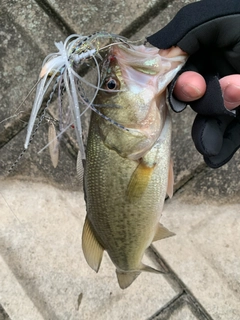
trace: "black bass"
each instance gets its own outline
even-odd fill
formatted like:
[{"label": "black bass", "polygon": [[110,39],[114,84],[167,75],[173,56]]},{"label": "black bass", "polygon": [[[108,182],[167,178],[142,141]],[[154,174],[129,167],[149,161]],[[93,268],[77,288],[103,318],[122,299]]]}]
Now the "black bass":
[{"label": "black bass", "polygon": [[102,258],[105,249],[115,266],[119,284],[122,289],[127,288],[142,271],[161,272],[141,263],[145,251],[153,241],[160,240],[173,234],[159,223],[166,192],[171,196],[173,191],[173,173],[170,158],[171,134],[171,119],[167,109],[166,100],[166,87],[186,60],[186,56],[180,55],[178,49],[171,51],[171,57],[161,57],[158,49],[124,44],[115,44],[108,49],[107,55],[104,59],[101,71],[102,76],[101,87],[93,104],[104,114],[105,119],[96,113],[92,113],[86,152],[86,162],[84,176],[84,184],[87,214],[83,230],[82,239],[83,250],[86,260],[92,269],[98,272]]}]

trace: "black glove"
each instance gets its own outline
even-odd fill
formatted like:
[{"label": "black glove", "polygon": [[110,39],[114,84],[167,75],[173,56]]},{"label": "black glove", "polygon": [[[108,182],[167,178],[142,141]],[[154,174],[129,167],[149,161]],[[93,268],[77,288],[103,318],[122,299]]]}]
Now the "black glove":
[{"label": "black glove", "polygon": [[173,95],[173,91],[177,77],[185,71],[195,71],[201,74],[205,79],[207,86],[206,94],[200,99],[189,103],[193,110],[198,113],[193,124],[192,131],[192,137],[197,149],[204,157],[205,162],[212,168],[217,168],[228,162],[236,151],[240,146],[240,117],[239,106],[235,111],[230,111],[225,108],[219,83],[219,79],[225,76],[233,74],[240,74],[240,0],[202,0],[202,1],[190,4],[182,8],[168,25],[153,35],[147,38],[147,41],[154,46],[163,49],[167,49],[173,46],[177,46],[190,55],[190,57],[185,65],[174,79],[169,87],[169,101],[172,108],[175,112],[179,112],[185,109],[187,104],[176,99]]}]

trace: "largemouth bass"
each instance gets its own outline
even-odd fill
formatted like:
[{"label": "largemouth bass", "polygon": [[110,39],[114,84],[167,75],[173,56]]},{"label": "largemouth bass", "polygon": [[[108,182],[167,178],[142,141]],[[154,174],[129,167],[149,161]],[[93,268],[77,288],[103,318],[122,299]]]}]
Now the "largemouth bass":
[{"label": "largemouth bass", "polygon": [[84,176],[84,186],[87,212],[82,237],[82,246],[87,263],[98,273],[104,251],[105,249],[115,266],[119,284],[122,289],[127,288],[142,271],[161,272],[143,264],[142,259],[145,251],[152,242],[173,235],[159,223],[166,192],[171,196],[173,192],[173,173],[170,158],[171,134],[171,119],[167,109],[166,100],[166,86],[185,62],[187,56],[179,55],[178,49],[168,57],[161,57],[158,49],[124,44],[119,45],[115,44],[109,49],[103,62],[101,87],[95,100],[94,104],[106,118],[100,116],[96,113],[92,113],[86,152],[86,162]]}]

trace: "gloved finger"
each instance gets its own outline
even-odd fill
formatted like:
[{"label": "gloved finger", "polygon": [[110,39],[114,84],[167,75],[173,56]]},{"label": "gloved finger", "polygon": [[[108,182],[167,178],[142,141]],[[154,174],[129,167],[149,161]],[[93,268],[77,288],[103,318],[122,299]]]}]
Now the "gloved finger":
[{"label": "gloved finger", "polygon": [[[225,102],[223,98],[224,92],[226,99],[238,99],[240,94],[240,86],[238,90],[238,81],[237,84],[237,89],[235,86],[235,98],[233,90],[234,84],[230,82],[231,86],[227,87],[227,81],[229,81],[226,76],[225,82],[223,78],[219,80],[217,76],[213,75],[205,75],[204,78],[197,78],[198,71],[191,62],[188,61],[186,64],[179,72],[170,84],[168,88],[168,100],[171,107],[175,112],[179,112],[183,111],[186,107],[188,103],[192,108],[195,112],[204,115],[209,115],[213,116],[218,115],[222,115],[235,116],[235,110],[228,110],[225,106]],[[200,92],[196,89],[196,94],[201,95],[205,87],[205,94],[200,98],[192,101],[184,99],[183,94],[179,94],[182,89],[181,85],[182,77],[185,77],[183,82],[183,86],[186,85],[186,81],[188,81],[188,74],[193,75],[194,73],[194,87],[189,89],[193,92],[197,85]],[[185,87],[185,91],[190,88]],[[177,94],[175,92],[177,86]],[[240,81],[240,75],[238,75],[239,79]],[[232,96],[229,97],[230,92]],[[234,106],[238,105],[237,102]],[[232,75],[228,77],[234,77]],[[227,91],[231,89],[231,92]],[[234,78],[231,79],[234,81]]]},{"label": "gloved finger", "polygon": [[218,155],[222,148],[224,134],[228,125],[230,124],[233,118],[232,117],[224,116],[215,117],[207,116],[200,115],[198,114],[195,119],[192,128],[192,138],[194,142],[196,148],[203,156],[209,157]]},{"label": "gloved finger", "polygon": [[[190,71],[186,71],[181,74],[177,79],[174,87],[173,94],[177,99],[185,102],[189,102],[194,101],[202,97],[206,90],[206,83],[202,75],[196,72]],[[222,91],[223,99],[224,104],[227,109],[231,110],[235,108],[240,105],[240,74],[235,74],[233,75],[226,76],[219,80],[219,83]]]},{"label": "gloved finger", "polygon": [[222,146],[218,154],[214,156],[206,157],[205,155],[204,160],[209,167],[216,168],[220,167],[227,163],[233,156],[235,152],[239,149],[240,145],[240,123],[238,119],[235,119],[229,124],[223,137]]},{"label": "gloved finger", "polygon": [[206,91],[203,97],[195,101],[189,103],[192,109],[196,112],[203,115],[218,116],[218,115],[235,116],[235,111],[231,111],[227,109],[226,108],[224,104],[223,96],[221,87],[219,81],[218,77],[213,75],[207,75],[209,76],[205,76],[206,86],[207,84]]},{"label": "gloved finger", "polygon": [[[192,54],[198,51],[201,46],[211,48],[214,46],[217,48],[228,48],[228,51],[231,55],[231,49],[239,40],[239,24],[240,2],[237,0],[212,0],[208,1],[200,1],[189,4],[182,8],[171,21],[162,29],[147,38],[148,42],[154,46],[162,49],[166,49],[176,45],[186,52]],[[239,67],[239,61],[235,60]]]}]

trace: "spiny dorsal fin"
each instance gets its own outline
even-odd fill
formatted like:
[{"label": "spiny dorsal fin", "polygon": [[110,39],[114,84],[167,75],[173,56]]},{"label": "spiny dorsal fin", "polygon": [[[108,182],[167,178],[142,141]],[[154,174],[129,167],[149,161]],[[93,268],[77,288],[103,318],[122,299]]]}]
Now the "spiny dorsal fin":
[{"label": "spiny dorsal fin", "polygon": [[138,199],[141,198],[148,185],[155,167],[155,164],[151,167],[148,166],[142,162],[137,166],[137,167],[133,173],[129,182],[127,192],[127,196],[130,201],[133,201]]},{"label": "spiny dorsal fin", "polygon": [[87,217],[86,217],[83,229],[82,238],[82,247],[85,258],[90,267],[97,272],[98,272],[102,259],[104,248],[100,245],[93,232],[91,226]]},{"label": "spiny dorsal fin", "polygon": [[165,238],[170,237],[175,235],[174,233],[170,231],[162,225],[163,224],[158,223],[157,229],[154,237],[153,240],[154,241],[160,240]]},{"label": "spiny dorsal fin", "polygon": [[172,198],[173,194],[174,178],[173,163],[172,159],[171,158],[169,165],[168,181],[167,193],[170,198]]},{"label": "spiny dorsal fin", "polygon": [[123,272],[116,270],[117,277],[119,285],[121,289],[125,289],[130,286],[135,279],[140,275],[141,271]]}]

